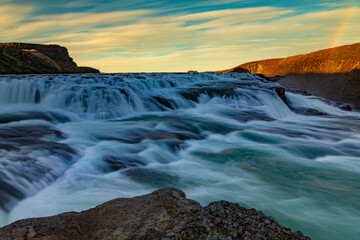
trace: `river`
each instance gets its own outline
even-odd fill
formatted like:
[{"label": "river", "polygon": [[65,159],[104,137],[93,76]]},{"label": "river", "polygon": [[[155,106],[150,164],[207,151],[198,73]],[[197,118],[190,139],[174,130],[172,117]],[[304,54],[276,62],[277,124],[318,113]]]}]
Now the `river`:
[{"label": "river", "polygon": [[276,93],[277,84],[265,80],[255,75],[232,73],[136,73],[130,74],[38,75],[1,75],[0,80],[0,226],[22,218],[52,215],[66,211],[81,211],[117,197],[130,197],[147,193],[162,187],[172,186],[183,190],[187,195],[205,205],[213,201],[222,200],[237,202],[244,206],[260,210],[293,230],[300,230],[314,239],[360,239],[360,113],[344,111],[332,104],[316,97],[286,92],[286,104]]}]

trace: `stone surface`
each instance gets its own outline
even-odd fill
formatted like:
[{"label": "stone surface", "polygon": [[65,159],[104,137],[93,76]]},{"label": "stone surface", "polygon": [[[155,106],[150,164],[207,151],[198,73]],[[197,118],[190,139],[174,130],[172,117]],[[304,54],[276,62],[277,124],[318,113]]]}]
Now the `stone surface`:
[{"label": "stone surface", "polygon": [[236,68],[232,69],[232,72],[243,73],[250,73],[250,71],[241,67],[234,67]]},{"label": "stone surface", "polygon": [[290,74],[283,77],[277,81],[287,88],[292,89],[299,89],[316,96],[319,96],[330,100],[344,103],[348,103],[350,106],[346,106],[344,110],[360,109],[360,71],[356,70],[348,73],[322,74]]},{"label": "stone surface", "polygon": [[125,198],[115,199],[89,210],[80,213],[70,212],[50,217],[20,220],[0,229],[1,239],[50,239],[54,240],[67,239],[200,239],[308,239],[300,231],[293,232],[289,229],[281,226],[273,219],[253,209],[246,209],[236,204],[223,201],[212,203],[205,207],[201,207],[199,203],[186,197],[183,192],[174,188],[164,188],[149,194],[129,199]]},{"label": "stone surface", "polygon": [[78,67],[71,57],[70,57],[66,48],[58,45],[47,45],[23,43],[0,43],[0,74],[33,74],[66,73],[99,73],[99,70],[88,67]]},{"label": "stone surface", "polygon": [[287,100],[285,94],[285,88],[281,87],[276,87],[276,88],[275,90],[278,95],[286,105],[288,105]]},{"label": "stone surface", "polygon": [[335,73],[350,72],[355,69],[360,69],[360,43],[349,45],[339,47],[322,50],[306,54],[293,56],[285,58],[279,58],[256,61],[242,64],[234,68],[223,71],[226,72],[236,72],[238,68],[241,68],[249,71],[255,74],[262,74],[268,77],[279,75],[283,76],[292,73]]}]

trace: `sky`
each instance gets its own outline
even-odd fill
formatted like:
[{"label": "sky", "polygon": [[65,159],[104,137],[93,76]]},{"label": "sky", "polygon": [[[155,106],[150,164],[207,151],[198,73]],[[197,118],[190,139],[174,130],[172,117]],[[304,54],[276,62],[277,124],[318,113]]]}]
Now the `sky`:
[{"label": "sky", "polygon": [[360,42],[360,0],[326,0],[322,1],[308,0],[179,0],[77,0],[73,1],[65,0],[0,0],[0,42],[24,42],[48,44],[57,44],[67,47],[71,56],[79,66],[89,66],[97,68],[104,72],[179,72],[191,70],[203,71],[220,70],[234,67],[242,63],[269,58],[284,57],[352,43]]}]

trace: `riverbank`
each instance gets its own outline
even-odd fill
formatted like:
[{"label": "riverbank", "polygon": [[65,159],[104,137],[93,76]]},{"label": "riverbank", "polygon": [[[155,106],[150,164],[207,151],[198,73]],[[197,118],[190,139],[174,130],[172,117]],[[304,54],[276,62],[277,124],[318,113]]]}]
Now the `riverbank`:
[{"label": "riverbank", "polygon": [[354,70],[354,71],[345,73],[323,74],[316,73],[300,74],[289,74],[282,77],[277,77],[277,81],[284,86],[289,89],[296,89],[301,90],[313,95],[322,97],[329,100],[334,101],[350,104],[351,108],[359,110],[360,108],[360,70]]}]

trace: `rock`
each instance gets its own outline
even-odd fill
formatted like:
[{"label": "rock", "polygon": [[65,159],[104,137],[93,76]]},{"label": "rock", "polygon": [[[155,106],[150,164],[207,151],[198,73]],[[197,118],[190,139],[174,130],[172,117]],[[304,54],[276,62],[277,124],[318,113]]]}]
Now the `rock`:
[{"label": "rock", "polygon": [[313,116],[323,116],[328,114],[319,111],[315,109],[307,108],[291,108],[295,113],[304,115]]},{"label": "rock", "polygon": [[174,109],[174,108],[169,100],[159,96],[154,96],[156,97],[153,97],[159,105],[160,106],[162,110],[173,109]]},{"label": "rock", "polygon": [[205,207],[201,207],[199,203],[186,197],[182,191],[174,188],[164,188],[147,195],[131,198],[118,198],[83,212],[70,212],[50,217],[20,220],[0,229],[0,235],[3,240],[14,239],[120,239],[237,239],[311,239],[304,236],[299,231],[293,232],[253,209],[247,209],[236,204],[223,201],[212,203]]},{"label": "rock", "polygon": [[179,92],[185,98],[192,101],[197,102],[198,102],[199,97],[201,94],[205,94],[210,96],[211,97],[217,96],[222,97],[230,97],[236,95],[237,91],[236,90],[237,88],[242,87],[255,86],[255,84],[253,83],[241,82],[236,83],[230,82],[225,82],[221,83],[215,83],[211,85],[207,84],[208,85],[197,84],[195,88],[191,88],[183,89]]},{"label": "rock", "polygon": [[277,94],[286,105],[288,105],[287,100],[285,94],[285,88],[281,87],[276,87],[275,91],[276,91]]},{"label": "rock", "polygon": [[354,71],[345,73],[323,74],[290,74],[283,77],[279,82],[280,84],[289,89],[296,89],[304,91],[313,95],[322,97],[329,100],[338,102],[343,103],[347,103],[341,105],[346,108],[344,110],[356,109],[360,109],[360,71]]},{"label": "rock", "polygon": [[[6,164],[7,168],[2,168],[0,183],[0,209],[6,212],[10,211],[17,202],[33,194],[35,190],[40,190],[46,186],[44,182],[48,183],[52,182],[62,175],[65,170],[65,166],[72,164],[73,157],[76,153],[75,149],[63,143],[58,142],[64,139],[67,136],[50,125],[45,123],[41,124],[29,126],[9,125],[0,125],[0,160],[1,164]],[[50,166],[54,160],[59,160],[56,171]],[[29,188],[30,183],[39,183],[24,192],[24,189]]]},{"label": "rock", "polygon": [[268,77],[279,75],[283,76],[292,73],[302,74],[305,73],[338,73],[349,72],[360,68],[360,42],[355,44],[326,49],[301,55],[292,56],[285,58],[279,58],[256,61],[242,64],[234,68],[222,71],[223,72],[237,72],[239,68],[244,69],[255,74],[262,74]]},{"label": "rock", "polygon": [[347,104],[342,104],[344,105],[340,105],[340,109],[347,111],[352,111],[352,110],[351,106]]},{"label": "rock", "polygon": [[0,43],[0,74],[38,74],[61,73],[99,73],[99,70],[88,67],[78,67],[71,57],[70,57],[66,48],[58,45],[47,45],[23,43]]},{"label": "rock", "polygon": [[250,73],[250,71],[241,67],[237,67],[231,70],[233,71],[230,72],[243,73]]},{"label": "rock", "polygon": [[97,69],[90,67],[82,66],[80,66],[78,67],[81,73],[99,73],[101,72]]},{"label": "rock", "polygon": [[258,76],[261,78],[262,78],[269,81],[273,79],[270,78],[265,76],[266,75],[260,74],[255,74]]}]

